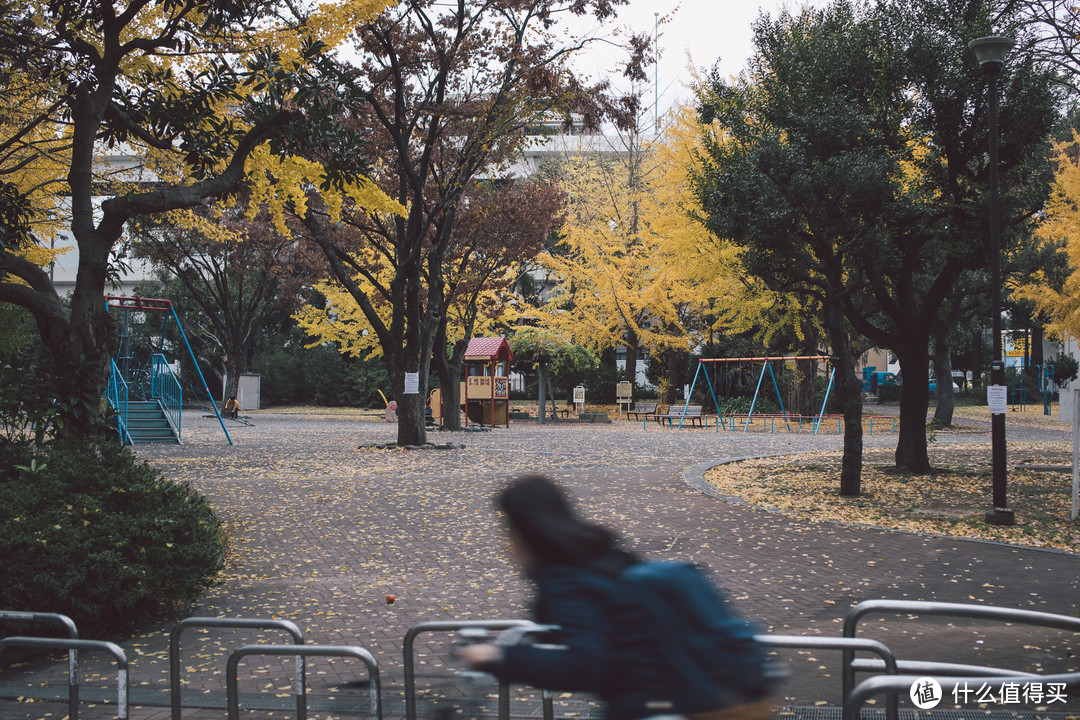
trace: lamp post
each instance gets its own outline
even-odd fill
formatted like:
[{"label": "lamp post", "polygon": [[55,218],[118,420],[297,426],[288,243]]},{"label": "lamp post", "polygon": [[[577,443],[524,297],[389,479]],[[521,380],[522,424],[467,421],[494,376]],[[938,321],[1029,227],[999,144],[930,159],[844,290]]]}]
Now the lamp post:
[{"label": "lamp post", "polygon": [[993,358],[991,364],[991,385],[999,390],[988,390],[992,427],[992,451],[993,509],[985,514],[987,522],[994,525],[1011,525],[1015,523],[1014,512],[1007,507],[1006,440],[1004,407],[992,401],[991,392],[1001,393],[1005,384],[1001,334],[1001,289],[999,196],[998,179],[998,95],[997,80],[1007,52],[1015,45],[1011,39],[999,36],[990,36],[973,40],[967,46],[974,51],[988,79],[990,226],[991,303],[993,343]]}]

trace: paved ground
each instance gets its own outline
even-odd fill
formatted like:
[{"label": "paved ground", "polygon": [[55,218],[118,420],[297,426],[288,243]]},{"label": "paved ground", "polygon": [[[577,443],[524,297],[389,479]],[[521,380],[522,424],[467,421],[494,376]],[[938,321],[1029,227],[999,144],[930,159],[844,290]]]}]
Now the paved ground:
[{"label": "paved ground", "polygon": [[[504,479],[524,471],[547,472],[570,488],[586,515],[620,530],[628,546],[650,557],[693,560],[711,568],[741,608],[771,634],[840,635],[843,614],[857,601],[882,597],[982,603],[1077,615],[1080,556],[814,522],[725,502],[692,486],[702,468],[733,457],[841,448],[837,435],[729,433],[698,430],[671,431],[624,422],[602,425],[520,423],[483,433],[432,433],[434,442],[464,442],[466,450],[413,452],[358,450],[357,445],[393,441],[395,429],[383,423],[294,415],[257,415],[254,427],[229,426],[236,445],[228,446],[215,422],[185,414],[183,446],[141,447],[139,452],[171,477],[193,480],[230,524],[234,553],[223,582],[186,615],[275,618],[296,622],[311,643],[360,645],[372,651],[381,666],[387,715],[402,716],[402,639],[407,629],[420,621],[525,617],[529,588],[504,556],[504,541],[489,500]],[[870,618],[866,627],[903,657],[946,659],[1046,671],[1077,668],[1072,648],[1058,633],[940,621]],[[284,641],[276,632],[191,631],[182,636],[185,706],[219,706],[185,711],[184,718],[223,718],[225,655],[248,641]],[[172,621],[132,638],[116,638],[132,659],[133,718],[168,718],[168,635]],[[781,691],[790,705],[838,704],[840,679],[836,652],[784,651],[792,675]],[[247,661],[240,667],[243,703],[278,704],[277,711],[248,713],[246,717],[289,717],[292,668],[288,663]],[[355,663],[319,660],[308,669],[313,707],[365,700],[364,671]],[[1,689],[28,697],[54,697],[66,687],[61,664],[8,667],[0,677]],[[440,636],[425,636],[416,656],[425,694],[435,695],[457,682],[446,675],[447,653]],[[64,717],[64,705],[0,700],[0,718]],[[84,698],[102,696],[114,671],[86,659]],[[1067,441],[1070,435],[1063,425],[1052,430],[1010,427],[1009,441]],[[938,436],[938,442],[989,443],[989,431]],[[592,709],[579,697],[560,697],[561,713],[587,715]],[[895,434],[875,434],[866,445],[890,447]],[[115,709],[86,707],[80,717],[108,717]]]}]

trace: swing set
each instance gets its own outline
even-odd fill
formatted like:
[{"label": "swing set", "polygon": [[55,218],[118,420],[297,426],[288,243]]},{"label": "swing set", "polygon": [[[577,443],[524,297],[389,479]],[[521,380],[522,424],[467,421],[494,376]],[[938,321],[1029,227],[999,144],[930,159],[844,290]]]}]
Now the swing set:
[{"label": "swing set", "polygon": [[[644,414],[645,422],[651,419],[667,423],[674,428],[674,420],[679,419],[678,428],[682,428],[685,419],[697,420],[704,419],[704,426],[708,427],[710,419],[714,419],[717,433],[721,427],[735,431],[737,423],[741,425],[743,431],[747,431],[756,418],[769,422],[774,432],[777,419],[791,431],[795,423],[800,431],[805,420],[810,422],[814,436],[819,433],[824,420],[836,417],[838,435],[843,427],[842,418],[825,414],[835,377],[835,368],[831,364],[831,357],[824,355],[808,356],[773,356],[730,358],[704,358],[700,359],[684,405],[665,414]],[[772,367],[773,363],[792,363],[798,361],[824,361],[828,367],[828,379],[823,400],[818,414],[807,416],[799,413],[788,413],[777,376]],[[722,412],[708,367],[712,365],[714,372],[720,365],[736,363],[760,363],[762,364],[749,410],[745,413]],[[693,394],[700,377],[704,379],[716,411],[715,415],[694,415],[690,411]],[[774,414],[760,413],[755,417],[754,412],[761,394],[767,374],[775,393],[780,412]],[[896,428],[896,418],[889,416],[863,416],[870,421],[869,432],[873,435],[875,419],[891,422],[894,433]]]},{"label": "swing set", "polygon": [[[819,361],[829,361],[829,356],[819,355],[815,356],[776,356],[729,358],[699,358],[698,366],[684,408],[688,407],[699,377],[704,377],[716,410],[717,428],[722,427],[734,430],[736,421],[742,414],[729,413],[726,420],[721,410],[707,366],[736,363],[762,363],[750,409],[746,414],[742,429],[746,431],[750,426],[766,374],[770,377],[780,409],[780,416],[790,431],[793,417],[787,412],[775,373],[772,368],[772,362]],[[835,375],[835,368],[830,368],[828,383],[821,408],[817,416],[813,417],[813,434],[817,434],[824,416]],[[802,415],[798,414],[797,419],[801,426]],[[680,429],[683,420],[680,418]]]},{"label": "swing set", "polygon": [[[764,357],[724,358],[699,358],[698,366],[681,412],[672,412],[662,415],[645,415],[645,421],[652,419],[660,421],[666,420],[673,427],[675,418],[679,420],[678,429],[682,428],[685,419],[689,418],[693,421],[703,419],[707,428],[710,417],[715,418],[717,432],[721,426],[734,431],[736,421],[744,416],[740,413],[723,413],[716,395],[716,390],[706,366],[735,363],[763,363],[749,411],[745,414],[744,431],[748,430],[753,418],[753,413],[759,398],[766,373],[770,377],[781,411],[779,415],[769,416],[761,413],[761,418],[772,417],[775,428],[775,417],[780,417],[790,431],[792,420],[797,421],[801,429],[803,415],[792,416],[787,412],[776,376],[772,369],[771,362],[781,362],[829,360],[829,356],[768,356]],[[698,381],[703,376],[717,412],[712,416],[691,414],[690,403]],[[835,368],[830,373],[824,401],[818,415],[813,417],[813,433],[817,434],[826,408],[835,373]],[[693,413],[701,412],[700,406],[695,406]]]},{"label": "swing set", "polygon": [[[201,383],[201,389],[188,384],[189,394],[201,403],[203,393],[209,408],[217,418],[230,446],[232,441],[219,410],[211,395],[171,300],[120,296],[105,296],[107,310],[119,312],[119,345],[116,357],[111,360],[106,399],[116,413],[118,431],[123,442],[134,444],[140,442],[180,442],[183,395],[183,382],[173,371],[164,353],[170,321],[174,322]],[[148,314],[152,312],[164,312],[166,317],[159,335],[148,330]],[[150,426],[159,426],[167,432],[167,438],[156,432]]]}]

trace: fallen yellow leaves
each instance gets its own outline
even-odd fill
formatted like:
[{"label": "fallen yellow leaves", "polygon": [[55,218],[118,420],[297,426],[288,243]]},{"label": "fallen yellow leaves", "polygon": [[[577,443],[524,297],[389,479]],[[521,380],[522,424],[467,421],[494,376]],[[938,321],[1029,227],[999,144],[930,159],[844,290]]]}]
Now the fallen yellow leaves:
[{"label": "fallen yellow leaves", "polygon": [[989,526],[983,516],[990,507],[991,490],[990,447],[986,445],[931,447],[930,456],[935,470],[929,475],[905,475],[893,470],[890,451],[868,451],[864,456],[861,496],[842,498],[839,494],[840,453],[818,453],[755,459],[716,467],[706,472],[706,479],[723,492],[756,505],[806,519],[871,525],[929,534],[999,541],[1023,546],[1055,548],[1073,553],[1080,552],[1080,524],[1071,520],[1071,477],[1063,473],[1034,471],[1022,465],[1070,465],[1072,451],[1065,443],[1013,444],[1009,446],[1008,502],[1018,521],[1014,527]]}]

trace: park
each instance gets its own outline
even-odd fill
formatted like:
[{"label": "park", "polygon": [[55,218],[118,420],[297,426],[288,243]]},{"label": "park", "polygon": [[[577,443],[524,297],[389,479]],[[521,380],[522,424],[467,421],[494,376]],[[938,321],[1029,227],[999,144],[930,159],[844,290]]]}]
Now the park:
[{"label": "park", "polygon": [[[0,718],[171,718],[604,718],[605,708],[587,694],[496,683],[464,667],[455,650],[482,631],[532,637],[532,575],[519,571],[492,499],[510,478],[541,472],[567,488],[587,517],[618,532],[624,548],[647,559],[692,562],[709,573],[768,649],[778,720],[910,720],[926,711],[1055,720],[1076,718],[1080,485],[1080,231],[1079,11],[1068,3],[1031,0],[838,0],[758,13],[740,71],[721,70],[718,42],[688,85],[661,98],[662,27],[731,25],[724,2],[691,14],[649,7],[651,29],[619,24],[642,0],[191,0],[0,3],[0,540]],[[637,617],[630,633],[661,627],[622,602],[590,625]],[[587,53],[603,46],[619,55],[594,74]]]},{"label": "park", "polygon": [[[419,623],[526,619],[528,586],[506,557],[505,539],[490,498],[505,479],[524,472],[544,471],[571,490],[587,515],[618,529],[629,548],[648,557],[700,562],[764,634],[810,638],[840,637],[845,614],[860,601],[883,599],[1004,607],[1073,616],[1080,577],[1080,555],[1049,549],[832,521],[805,511],[780,512],[738,500],[705,479],[713,468],[737,458],[838,452],[843,440],[835,434],[647,428],[630,419],[603,424],[517,422],[480,432],[448,433],[466,447],[458,450],[374,450],[369,447],[393,439],[394,428],[373,414],[303,408],[250,413],[252,424],[232,426],[233,446],[225,443],[215,421],[189,411],[183,445],[139,445],[138,453],[176,480],[191,481],[227,523],[231,550],[220,582],[181,617],[254,618],[295,623],[310,645],[360,646],[378,663],[383,712],[388,718],[405,716],[402,638]],[[1070,633],[998,622],[874,616],[864,635],[886,644],[899,658],[955,662],[1050,674],[1073,669]],[[196,625],[178,639],[183,718],[220,718],[226,707],[226,660],[239,646],[289,641],[279,629],[204,628]],[[181,615],[115,640],[130,659],[130,718],[170,718],[170,634]],[[38,658],[8,666],[0,676],[4,718],[64,717],[67,688],[66,666],[59,654],[53,662]],[[353,658],[307,658],[309,717],[362,717],[371,711],[366,668]],[[783,708],[841,708],[841,653],[824,649],[780,649],[787,678],[780,687]],[[238,667],[238,697],[246,717],[295,717],[292,659],[248,657]],[[454,682],[446,634],[428,633],[415,639],[415,686],[421,711]],[[116,670],[109,656],[83,651],[80,717],[116,717]],[[1012,420],[1010,440],[1040,457],[1067,454],[1068,426],[1033,416]],[[963,430],[935,441],[944,452],[989,453],[989,422],[984,417],[961,422]],[[558,717],[587,717],[597,709],[585,695],[558,694],[554,711]],[[539,713],[540,702],[529,688],[513,687],[512,715]],[[895,434],[867,436],[868,453],[895,444]],[[1059,515],[1067,514],[1067,476],[1057,476]]]}]

